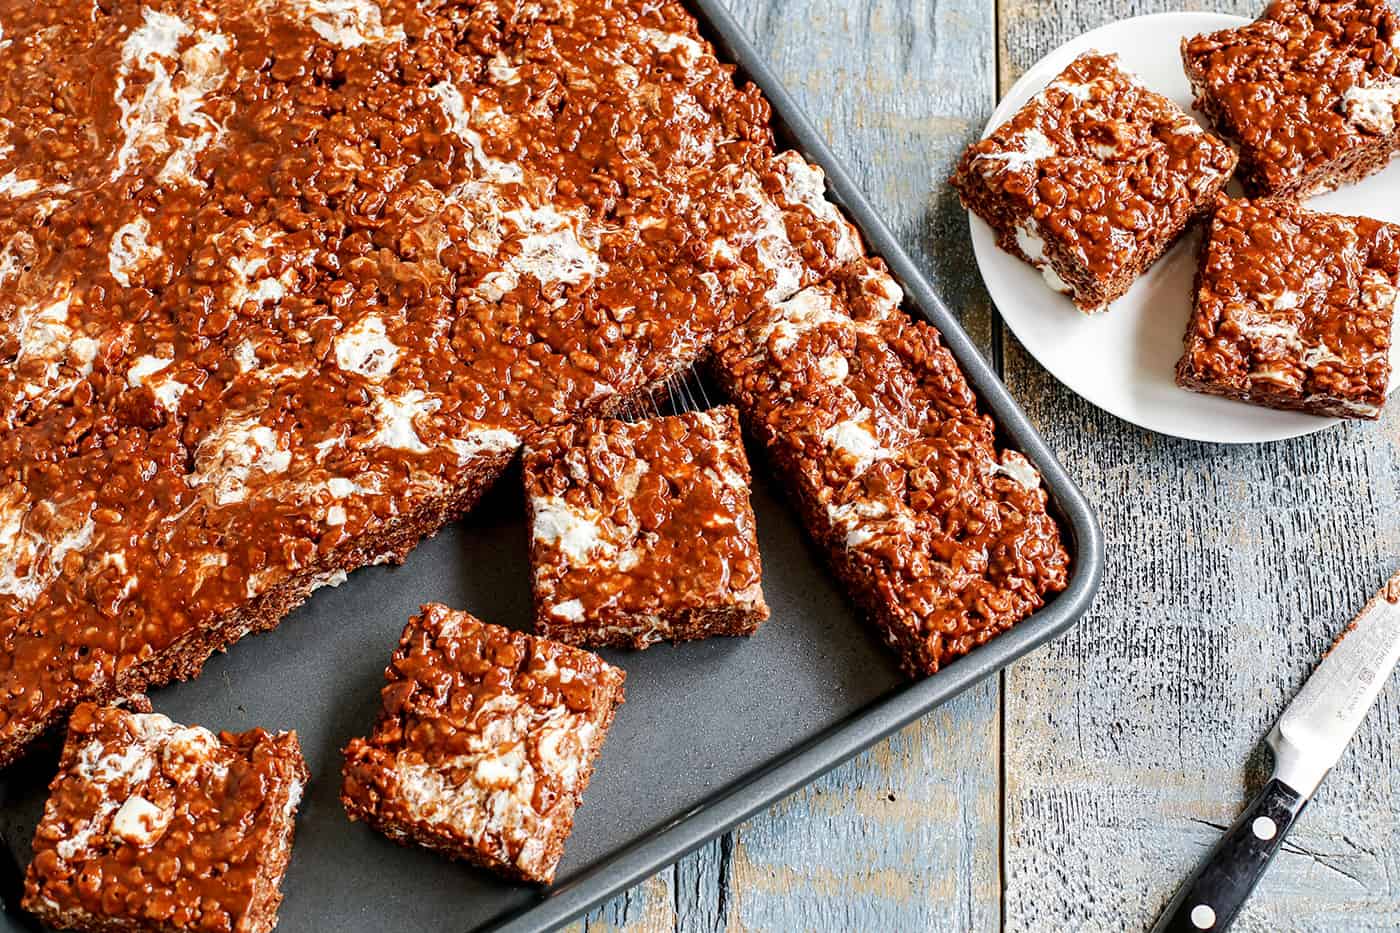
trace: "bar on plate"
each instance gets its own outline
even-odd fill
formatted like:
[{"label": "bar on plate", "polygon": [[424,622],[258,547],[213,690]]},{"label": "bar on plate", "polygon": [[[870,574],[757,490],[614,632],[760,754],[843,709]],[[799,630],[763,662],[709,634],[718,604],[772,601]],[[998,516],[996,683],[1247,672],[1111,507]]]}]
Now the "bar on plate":
[{"label": "bar on plate", "polygon": [[1173,101],[1149,89],[1121,67],[1117,56],[1089,51],[1079,57],[1012,117],[966,150],[951,181],[965,206],[991,225],[1001,248],[1038,268],[1051,288],[1069,295],[1079,310],[1091,314],[1105,310],[1174,243],[1192,221],[1205,211],[1233,173],[1237,157],[1225,143],[1205,131]]},{"label": "bar on plate", "polygon": [[1390,352],[1400,287],[1400,226],[1367,218],[1312,212],[1285,198],[1254,201],[1222,199],[1202,244],[1194,305],[1177,371],[1177,383],[1186,388],[1264,406],[1342,418],[1377,419],[1386,400],[1391,371]]},{"label": "bar on plate", "polygon": [[1196,107],[1208,116],[1220,133],[1239,146],[1241,180],[1249,194],[1306,197],[1359,180],[1385,167],[1400,146],[1400,16],[1387,0],[1345,0],[1341,3],[1312,0],[1276,0],[1254,23],[1183,40],[1182,59],[1194,91]]}]

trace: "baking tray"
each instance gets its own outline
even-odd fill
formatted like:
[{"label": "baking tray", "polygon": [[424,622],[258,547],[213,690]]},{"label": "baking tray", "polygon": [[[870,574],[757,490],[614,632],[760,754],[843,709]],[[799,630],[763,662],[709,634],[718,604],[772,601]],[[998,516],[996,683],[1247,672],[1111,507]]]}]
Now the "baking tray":
[{"label": "baking tray", "polygon": [[[710,40],[770,100],[781,145],[795,148],[827,172],[831,193],[907,291],[906,308],[936,324],[1009,446],[1021,451],[1040,469],[1073,558],[1070,585],[1040,612],[932,677],[913,684],[901,677],[890,655],[842,598],[756,457],[754,498],[771,620],[750,640],[718,639],[637,653],[602,652],[628,671],[627,702],[620,710],[581,809],[555,885],[546,890],[513,884],[415,848],[403,848],[346,819],[338,801],[340,749],[351,736],[365,733],[376,714],[382,671],[404,623],[421,602],[438,600],[504,625],[527,629],[530,617],[523,497],[516,472],[507,475],[473,515],[419,546],[402,567],[361,569],[339,588],[321,591],[274,632],[245,639],[229,654],[215,655],[197,680],[154,691],[154,706],[176,720],[236,731],[256,726],[298,730],[313,777],[302,806],[279,924],[286,931],[531,931],[555,928],[644,879],[1066,630],[1088,609],[1102,577],[1104,544],[1095,518],[1081,494],[959,325],[873,210],[720,0],[689,0]],[[54,739],[0,776],[0,828],[11,847],[0,855],[0,896],[14,883],[2,860],[24,866],[57,753]],[[23,917],[3,915],[0,930],[31,930]]]}]

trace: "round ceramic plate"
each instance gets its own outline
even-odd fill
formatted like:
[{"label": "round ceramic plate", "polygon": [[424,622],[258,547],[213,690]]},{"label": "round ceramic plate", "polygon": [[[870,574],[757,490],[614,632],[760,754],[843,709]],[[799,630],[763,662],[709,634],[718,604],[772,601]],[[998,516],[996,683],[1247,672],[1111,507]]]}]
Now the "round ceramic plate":
[{"label": "round ceramic plate", "polygon": [[[1339,423],[1334,419],[1278,411],[1192,392],[1176,387],[1173,376],[1191,309],[1199,230],[1183,238],[1108,310],[1092,317],[1080,313],[1067,298],[1049,289],[1036,269],[998,249],[991,229],[977,216],[971,216],[973,247],[987,287],[1005,321],[1025,347],[1061,382],[1095,405],[1127,421],[1164,434],[1210,442],[1243,443],[1271,441],[1307,434]],[[987,132],[1003,123],[1082,52],[1091,49],[1117,53],[1126,67],[1148,86],[1190,110],[1191,93],[1178,52],[1183,38],[1248,22],[1232,15],[1184,12],[1137,17],[1104,26],[1063,45],[1030,69],[1013,87],[990,118]],[[1339,191],[1309,200],[1308,207],[1342,214],[1361,214],[1400,223],[1400,160],[1385,171]],[[1400,382],[1400,343],[1392,346],[1392,393]]]}]

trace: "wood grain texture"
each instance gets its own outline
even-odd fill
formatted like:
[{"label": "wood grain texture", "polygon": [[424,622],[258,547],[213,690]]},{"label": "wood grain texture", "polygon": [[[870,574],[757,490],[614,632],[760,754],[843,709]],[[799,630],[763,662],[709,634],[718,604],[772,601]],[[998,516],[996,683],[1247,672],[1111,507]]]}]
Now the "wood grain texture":
[{"label": "wood grain texture", "polygon": [[[997,928],[1000,910],[999,839],[999,689],[995,682],[983,685],[593,914],[581,925],[593,929],[953,930]],[[995,99],[994,7],[984,0],[732,0],[730,6],[890,226],[989,356],[994,345],[990,305],[972,259],[965,217],[945,181],[959,152],[975,135]]]},{"label": "wood grain texture", "polygon": [[[1400,411],[1394,407],[1380,425],[1349,425],[1276,445],[1233,448],[1173,440],[1135,429],[1080,400],[1049,376],[1007,335],[1006,380],[1100,512],[1109,545],[1109,576],[1093,613],[1070,636],[1016,664],[1006,675],[1005,917],[1007,930],[1122,930],[1146,927],[1183,878],[1267,777],[1270,762],[1260,743],[1281,710],[1345,623],[1400,562]],[[1395,846],[1398,763],[1391,737],[1400,723],[1400,693],[1392,685],[1300,823],[1235,930],[1393,930],[1400,926],[1400,850]],[[1001,88],[1060,43],[1116,17],[1173,8],[1168,3],[1041,3],[1001,0]],[[1256,4],[1224,3],[1213,8],[1254,16]]]}]

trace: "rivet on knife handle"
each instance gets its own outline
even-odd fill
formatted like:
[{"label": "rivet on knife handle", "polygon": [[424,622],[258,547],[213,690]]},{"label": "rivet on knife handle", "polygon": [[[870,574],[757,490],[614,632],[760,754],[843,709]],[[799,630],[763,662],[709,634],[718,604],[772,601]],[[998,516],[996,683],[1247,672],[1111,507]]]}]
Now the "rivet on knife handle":
[{"label": "rivet on knife handle", "polygon": [[1194,876],[1186,882],[1153,928],[1153,933],[1195,933],[1224,930],[1232,923],[1307,803],[1301,795],[1278,779],[1272,779],[1221,840]]}]

